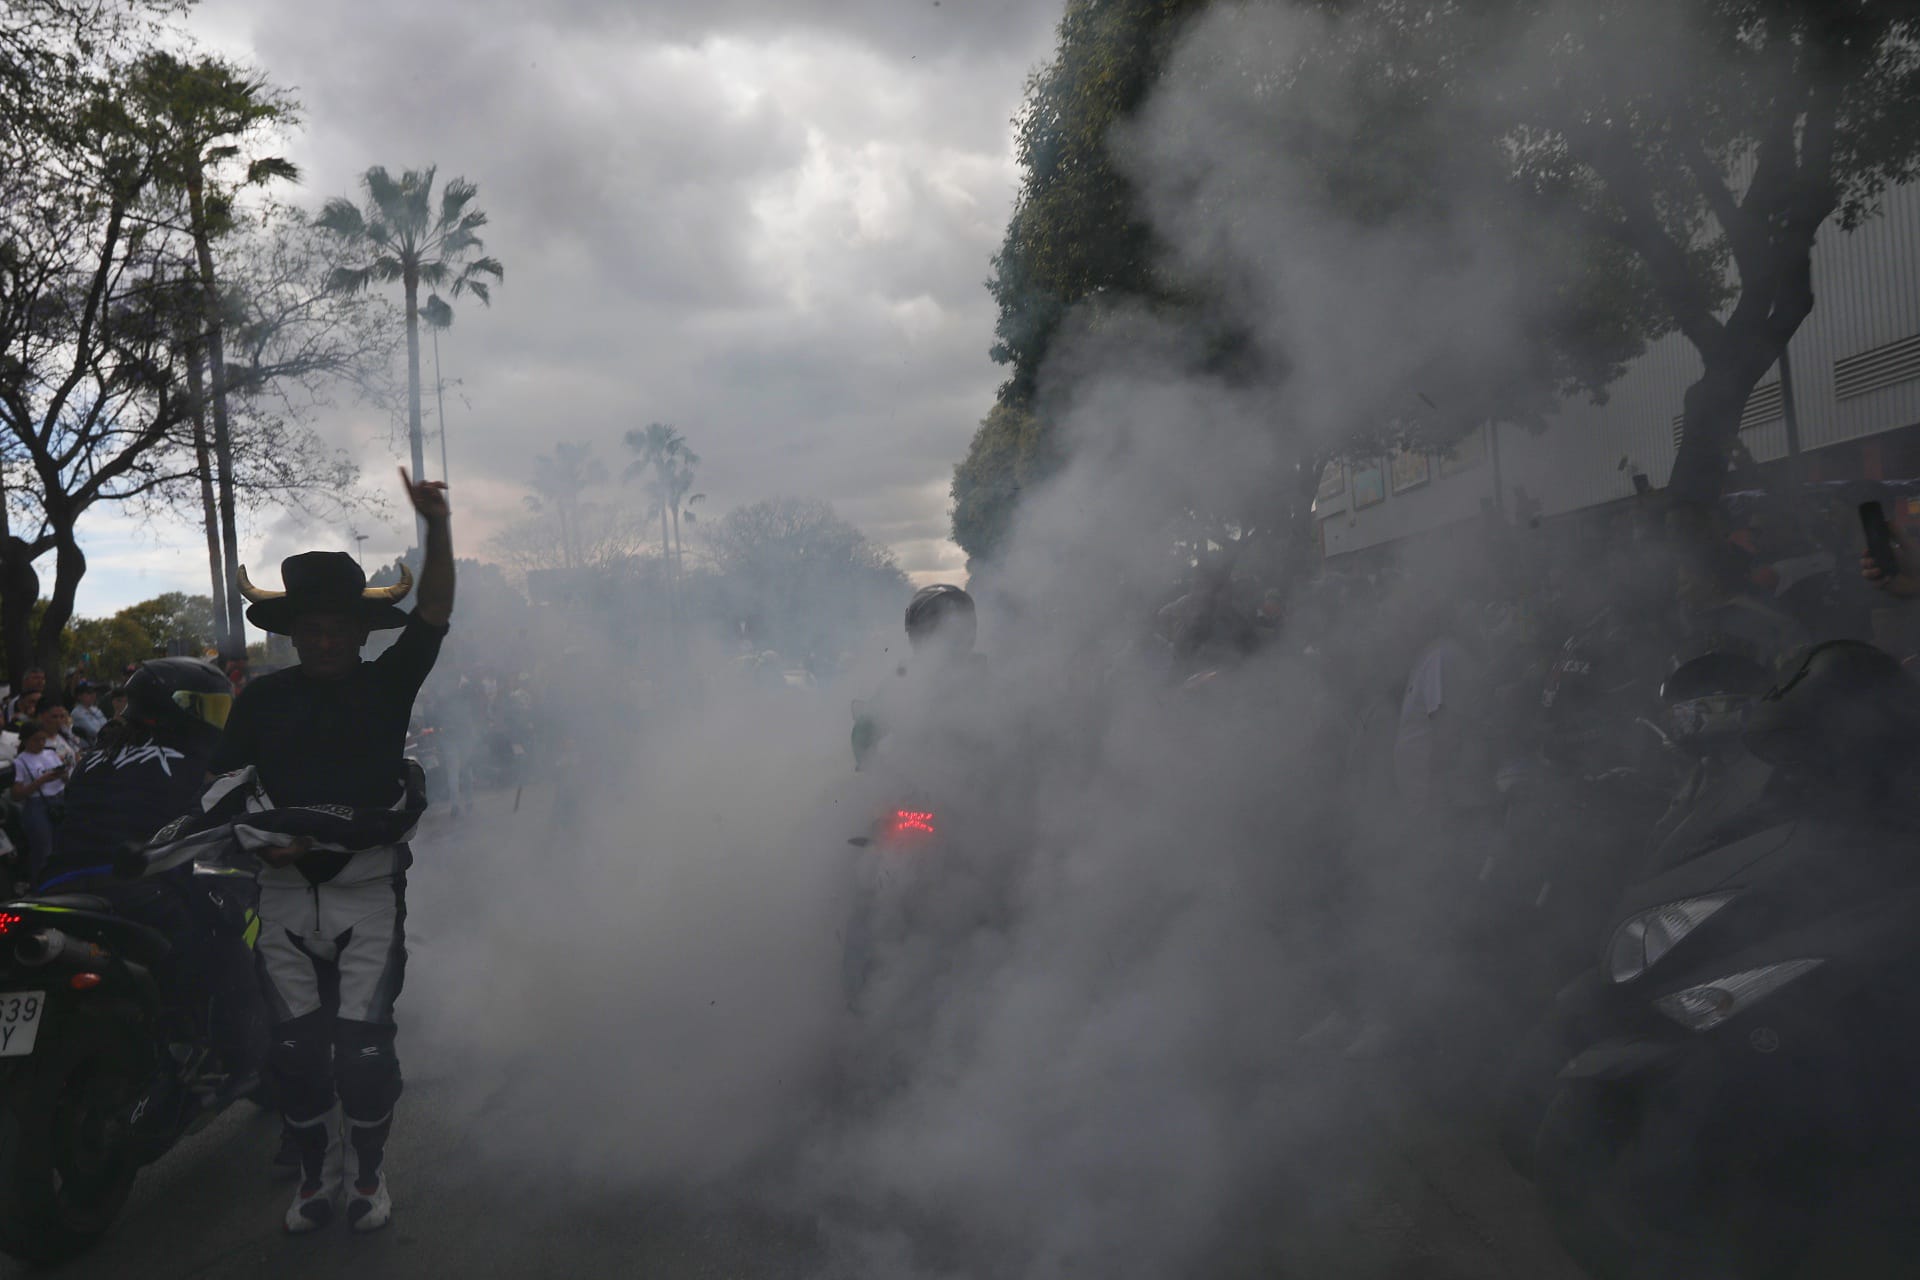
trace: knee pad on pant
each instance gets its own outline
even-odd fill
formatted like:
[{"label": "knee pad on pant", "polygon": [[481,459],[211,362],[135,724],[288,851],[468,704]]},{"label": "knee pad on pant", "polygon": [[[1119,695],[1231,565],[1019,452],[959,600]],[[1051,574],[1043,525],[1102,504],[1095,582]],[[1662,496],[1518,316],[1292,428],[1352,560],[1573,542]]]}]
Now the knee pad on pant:
[{"label": "knee pad on pant", "polygon": [[283,1114],[293,1122],[307,1122],[328,1112],[334,1104],[334,1093],[329,1019],[322,1010],[274,1026],[268,1062],[280,1088]]},{"label": "knee pad on pant", "polygon": [[380,1121],[388,1115],[402,1092],[403,1083],[395,1047],[396,1027],[341,1019],[336,1022],[335,1060],[340,1098],[345,1115],[351,1120],[369,1123]]}]

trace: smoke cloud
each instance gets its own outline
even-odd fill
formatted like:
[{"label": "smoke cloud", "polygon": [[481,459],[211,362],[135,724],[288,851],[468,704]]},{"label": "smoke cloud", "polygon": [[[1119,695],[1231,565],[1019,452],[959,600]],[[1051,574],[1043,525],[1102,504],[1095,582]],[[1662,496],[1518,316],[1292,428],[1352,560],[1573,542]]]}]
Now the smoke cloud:
[{"label": "smoke cloud", "polygon": [[[1471,218],[1442,212],[1360,226],[1339,216],[1262,118],[1261,74],[1325,32],[1306,16],[1225,5],[1188,31],[1162,89],[1117,142],[1176,275],[1218,288],[1259,351],[1260,377],[1226,377],[1177,317],[1111,307],[1061,348],[1042,382],[1073,461],[1021,514],[1006,562],[981,589],[983,664],[959,695],[921,692],[897,630],[873,641],[869,665],[820,690],[755,689],[714,665],[701,693],[662,697],[630,724],[593,692],[633,681],[627,658],[613,641],[538,691],[576,730],[535,810],[490,830],[456,831],[416,875],[419,949],[407,1001],[414,1040],[439,1061],[491,1159],[554,1177],[734,1193],[816,1224],[830,1274],[1157,1277],[1256,1265],[1276,1199],[1337,1217],[1364,1152],[1338,1153],[1328,1117],[1347,1105],[1339,1067],[1304,1063],[1296,1039],[1329,1008],[1323,973],[1384,930],[1334,911],[1329,883],[1361,816],[1394,803],[1380,771],[1353,767],[1324,730],[1397,681],[1456,586],[1455,567],[1436,562],[1363,615],[1329,602],[1262,654],[1195,690],[1172,686],[1149,624],[1187,574],[1168,540],[1199,512],[1261,514],[1278,478],[1341,430],[1408,411],[1388,398],[1424,369],[1495,365],[1530,309],[1526,281]],[[878,808],[925,803],[955,832],[937,862],[903,871],[934,908],[912,929],[880,937],[867,991],[848,1008],[842,954],[866,850],[849,846]],[[851,770],[848,702],[892,693],[891,760],[871,773]],[[1320,127],[1335,141],[1365,117],[1329,82]],[[1390,859],[1361,878],[1390,885],[1401,867]]]}]

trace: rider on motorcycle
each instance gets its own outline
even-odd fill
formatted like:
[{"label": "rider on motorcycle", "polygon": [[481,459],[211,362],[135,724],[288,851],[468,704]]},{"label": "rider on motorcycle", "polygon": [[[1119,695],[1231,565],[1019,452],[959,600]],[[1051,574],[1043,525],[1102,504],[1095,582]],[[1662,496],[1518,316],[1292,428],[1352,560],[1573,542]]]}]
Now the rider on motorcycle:
[{"label": "rider on motorcycle", "polygon": [[[923,686],[936,685],[943,687],[977,669],[982,660],[973,650],[977,632],[976,605],[967,590],[952,584],[934,584],[917,591],[905,610],[905,627],[913,655],[912,666],[902,664],[894,674],[902,680],[913,678]],[[852,743],[857,768],[865,768],[897,717],[886,714],[903,695],[890,687],[881,690],[868,702],[856,703]]]},{"label": "rider on motorcycle", "polygon": [[[55,855],[38,890],[82,890],[111,900],[117,912],[165,934],[173,949],[155,970],[171,1041],[185,1045],[204,1040],[209,1032],[209,1004],[215,985],[215,938],[234,928],[238,914],[227,901],[195,880],[190,868],[131,881],[114,878],[111,866],[128,844],[144,842],[168,821],[194,808],[232,699],[230,682],[212,663],[190,658],[163,658],[144,663],[126,683],[127,711],[103,730],[99,746],[82,757],[66,789],[66,817],[56,831]],[[221,1046],[230,1058],[240,1046]]]}]

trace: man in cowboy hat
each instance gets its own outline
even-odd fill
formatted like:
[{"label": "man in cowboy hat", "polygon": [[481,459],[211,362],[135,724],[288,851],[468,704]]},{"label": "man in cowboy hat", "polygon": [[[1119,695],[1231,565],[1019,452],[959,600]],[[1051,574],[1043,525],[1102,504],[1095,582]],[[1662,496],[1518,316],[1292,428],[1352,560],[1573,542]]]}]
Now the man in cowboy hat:
[{"label": "man in cowboy hat", "polygon": [[[262,855],[259,949],[276,1024],[270,1062],[281,1084],[284,1122],[302,1165],[301,1183],[284,1223],[291,1233],[312,1231],[330,1222],[339,1185],[333,1117],[336,1100],[344,1117],[345,1212],[357,1231],[379,1230],[392,1214],[382,1155],[401,1086],[392,1010],[404,975],[405,876],[411,851],[404,843],[355,852],[285,849]],[[211,767],[217,775],[252,767],[270,805],[391,808],[404,799],[403,751],[414,699],[438,656],[454,601],[454,565],[444,484],[412,481],[400,472],[427,533],[416,605],[410,614],[396,607],[413,583],[404,568],[397,586],[370,589],[354,558],[343,552],[307,552],[282,561],[282,592],[263,591],[239,572],[250,623],[291,638],[299,664],[252,680],[235,702]],[[362,661],[361,650],[371,631],[397,628],[401,636],[373,661]],[[321,993],[337,987],[332,1009]]]}]

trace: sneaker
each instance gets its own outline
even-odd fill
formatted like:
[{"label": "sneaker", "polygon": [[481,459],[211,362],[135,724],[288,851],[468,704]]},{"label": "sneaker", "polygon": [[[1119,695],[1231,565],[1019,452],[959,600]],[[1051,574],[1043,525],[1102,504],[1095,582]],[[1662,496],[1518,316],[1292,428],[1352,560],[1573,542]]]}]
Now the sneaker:
[{"label": "sneaker", "polygon": [[391,1219],[392,1207],[386,1175],[383,1171],[377,1175],[376,1184],[369,1190],[356,1183],[350,1186],[347,1207],[347,1218],[354,1231],[361,1233],[377,1231],[388,1225]]}]

